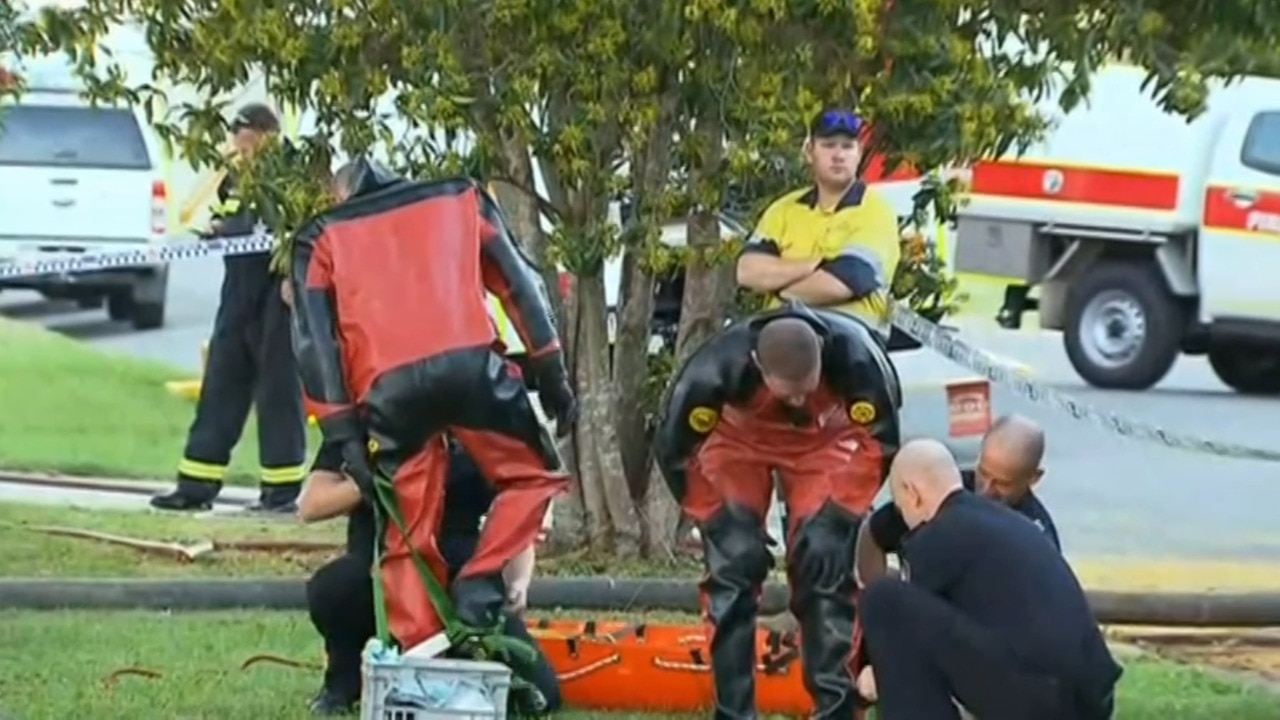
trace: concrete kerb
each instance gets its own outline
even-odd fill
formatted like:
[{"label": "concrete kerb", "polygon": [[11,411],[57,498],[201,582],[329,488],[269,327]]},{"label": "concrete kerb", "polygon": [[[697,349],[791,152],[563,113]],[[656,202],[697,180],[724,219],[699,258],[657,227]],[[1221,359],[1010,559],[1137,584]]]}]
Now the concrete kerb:
[{"label": "concrete kerb", "polygon": [[[136,496],[149,496],[172,490],[172,484],[158,481],[135,480],[8,471],[0,471],[0,484],[20,485],[47,489],[54,492],[75,491],[93,491]],[[219,495],[218,504],[246,507],[257,501],[259,492],[256,488],[224,486]]]},{"label": "concrete kerb", "polygon": [[[175,580],[171,579],[0,579],[0,609],[47,610],[131,610],[198,611],[254,609],[288,610],[305,608],[304,580],[298,579]],[[1133,593],[1092,590],[1088,597],[1101,624],[1179,626],[1253,627],[1280,625],[1280,593],[1205,594],[1201,593]],[[605,612],[658,611],[698,613],[700,607],[697,581],[686,579],[625,579],[600,577],[592,578],[545,578],[534,580],[529,592],[530,608]],[[762,612],[766,614],[781,612],[787,608],[788,592],[783,584],[771,583],[764,588]]]}]

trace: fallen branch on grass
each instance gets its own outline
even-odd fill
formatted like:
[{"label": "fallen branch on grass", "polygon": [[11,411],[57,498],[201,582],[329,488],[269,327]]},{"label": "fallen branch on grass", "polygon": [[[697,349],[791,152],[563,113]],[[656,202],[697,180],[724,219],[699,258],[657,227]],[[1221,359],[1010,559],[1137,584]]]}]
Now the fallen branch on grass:
[{"label": "fallen branch on grass", "polygon": [[323,670],[324,666],[317,663],[300,661],[287,658],[280,656],[268,654],[259,654],[246,659],[241,665],[240,669],[243,671],[248,669],[257,664],[263,663],[274,664],[292,668],[312,670]]},{"label": "fallen branch on grass", "polygon": [[340,544],[326,542],[294,540],[286,541],[256,540],[232,541],[204,541],[188,544],[164,542],[87,530],[57,526],[23,526],[29,530],[53,536],[73,538],[126,547],[146,553],[168,557],[184,563],[194,562],[198,559],[221,551],[278,553],[291,552],[305,553],[338,552],[343,548]]},{"label": "fallen branch on grass", "polygon": [[126,547],[145,553],[170,557],[184,563],[193,562],[200,557],[212,553],[215,549],[214,543],[207,541],[186,545],[179,543],[170,543],[116,535],[94,531],[54,526],[27,526],[29,530],[52,536],[80,539]]},{"label": "fallen branch on grass", "polygon": [[118,680],[124,677],[129,676],[140,677],[153,680],[163,678],[162,674],[159,672],[137,667],[127,667],[113,671],[104,678],[103,683],[104,688],[109,690],[113,688]]}]

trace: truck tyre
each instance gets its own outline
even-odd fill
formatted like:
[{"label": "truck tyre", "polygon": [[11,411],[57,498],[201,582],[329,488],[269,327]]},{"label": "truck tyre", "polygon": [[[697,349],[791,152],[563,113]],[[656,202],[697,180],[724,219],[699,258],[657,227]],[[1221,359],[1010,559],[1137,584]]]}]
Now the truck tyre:
[{"label": "truck tyre", "polygon": [[1208,358],[1211,367],[1219,379],[1230,388],[1242,394],[1271,396],[1280,395],[1280,353],[1229,345],[1225,346],[1219,345],[1209,347]]},{"label": "truck tyre", "polygon": [[112,321],[121,322],[132,320],[134,305],[131,291],[127,289],[114,289],[107,295],[107,310],[108,316]]},{"label": "truck tyre", "polygon": [[163,327],[165,320],[166,305],[164,301],[152,302],[141,302],[134,300],[133,305],[133,311],[131,319],[132,325],[136,330],[151,330]]},{"label": "truck tyre", "polygon": [[1156,265],[1146,262],[1108,261],[1088,270],[1072,284],[1067,296],[1064,342],[1068,357],[1074,369],[1089,385],[1106,389],[1142,390],[1152,387],[1166,375],[1179,355],[1185,324],[1185,310],[1168,289]]}]

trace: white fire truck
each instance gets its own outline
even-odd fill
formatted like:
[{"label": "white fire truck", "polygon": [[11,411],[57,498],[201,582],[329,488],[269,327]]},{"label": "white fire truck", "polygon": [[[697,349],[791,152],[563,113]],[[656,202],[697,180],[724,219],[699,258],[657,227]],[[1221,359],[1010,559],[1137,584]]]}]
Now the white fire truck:
[{"label": "white fire truck", "polygon": [[1012,285],[1038,286],[1040,327],[1063,331],[1066,353],[1078,374],[1095,387],[1144,390],[1160,382],[1180,354],[1205,355],[1221,381],[1240,393],[1280,395],[1280,281],[1273,274],[1280,272],[1280,80],[1252,78],[1212,88],[1208,112],[1191,122],[1162,112],[1142,89],[1143,71],[1118,65],[1099,72],[1088,104],[1063,116],[1052,97],[1042,108],[1059,118],[1045,140],[1018,158],[979,163],[972,170],[971,200],[959,215],[954,261],[958,272],[994,276]]}]

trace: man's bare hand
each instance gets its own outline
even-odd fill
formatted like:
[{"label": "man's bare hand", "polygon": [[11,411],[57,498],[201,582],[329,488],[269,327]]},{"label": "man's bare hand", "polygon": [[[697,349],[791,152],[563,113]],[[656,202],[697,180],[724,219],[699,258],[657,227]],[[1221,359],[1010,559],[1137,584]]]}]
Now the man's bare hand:
[{"label": "man's bare hand", "polygon": [[528,591],[528,587],[527,583],[512,583],[507,590],[507,607],[514,615],[523,616],[527,608]]}]

